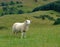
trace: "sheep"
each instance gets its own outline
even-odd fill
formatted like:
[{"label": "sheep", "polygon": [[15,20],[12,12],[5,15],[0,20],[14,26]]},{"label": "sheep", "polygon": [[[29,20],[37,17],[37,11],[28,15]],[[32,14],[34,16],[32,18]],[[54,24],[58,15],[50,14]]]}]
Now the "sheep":
[{"label": "sheep", "polygon": [[12,27],[12,30],[14,34],[18,34],[16,33],[21,32],[21,38],[25,38],[26,37],[25,34],[26,36],[25,32],[28,31],[29,25],[31,21],[29,20],[24,21],[23,23],[19,23],[18,21],[18,23],[14,23]]}]

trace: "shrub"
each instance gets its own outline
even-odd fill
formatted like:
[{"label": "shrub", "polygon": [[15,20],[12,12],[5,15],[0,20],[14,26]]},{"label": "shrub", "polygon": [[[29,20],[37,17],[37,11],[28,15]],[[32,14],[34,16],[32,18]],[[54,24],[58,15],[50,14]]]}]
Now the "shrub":
[{"label": "shrub", "polygon": [[45,15],[42,15],[39,17],[43,19],[41,20],[45,20],[46,16],[45,18]]},{"label": "shrub", "polygon": [[16,7],[23,7],[23,5],[19,5]]},{"label": "shrub", "polygon": [[23,14],[24,12],[22,10],[18,10],[18,14]]},{"label": "shrub", "polygon": [[10,13],[8,14],[17,14],[18,9],[16,8],[18,7],[10,7],[8,12]]},{"label": "shrub", "polygon": [[10,1],[10,5],[14,5],[15,3],[16,2]]},{"label": "shrub", "polygon": [[58,17],[60,17],[60,15],[55,15]]},{"label": "shrub", "polygon": [[60,18],[57,18],[54,23],[53,25],[57,25],[60,24]]},{"label": "shrub", "polygon": [[49,20],[55,21],[56,20],[52,17],[48,15],[42,15],[38,16],[35,16],[33,17],[39,19],[40,17],[43,21],[44,20],[47,18]]},{"label": "shrub", "polygon": [[1,8],[4,10],[2,11],[7,11],[8,8],[5,6]]},{"label": "shrub", "polygon": [[8,28],[4,26],[0,26],[0,30],[4,29],[8,29]]},{"label": "shrub", "polygon": [[16,4],[19,4],[21,2],[17,1],[16,0]]},{"label": "shrub", "polygon": [[54,14],[52,11],[50,14]]},{"label": "shrub", "polygon": [[21,0],[20,2],[18,1],[17,1],[16,0],[16,4],[22,4]]},{"label": "shrub", "polygon": [[1,16],[4,16],[4,13],[1,13]]},{"label": "shrub", "polygon": [[1,5],[2,6],[6,6],[9,5],[5,2],[2,2]]},{"label": "shrub", "polygon": [[55,21],[55,19],[54,18],[49,16],[50,17],[46,17],[50,20]]}]

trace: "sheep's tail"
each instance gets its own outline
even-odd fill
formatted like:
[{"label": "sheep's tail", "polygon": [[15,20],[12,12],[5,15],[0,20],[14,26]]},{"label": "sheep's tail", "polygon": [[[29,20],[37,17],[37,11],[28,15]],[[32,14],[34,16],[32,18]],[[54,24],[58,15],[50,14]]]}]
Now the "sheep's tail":
[{"label": "sheep's tail", "polygon": [[13,33],[17,32],[15,30],[15,26],[13,24],[12,29],[12,33]]}]

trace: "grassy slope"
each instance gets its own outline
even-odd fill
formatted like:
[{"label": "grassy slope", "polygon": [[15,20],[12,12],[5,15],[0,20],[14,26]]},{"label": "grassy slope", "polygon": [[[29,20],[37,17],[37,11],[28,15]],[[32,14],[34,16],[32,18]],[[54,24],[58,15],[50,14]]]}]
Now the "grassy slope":
[{"label": "grassy slope", "polygon": [[[8,15],[1,17],[0,18],[0,47],[60,47],[60,25],[54,26],[52,25],[53,21],[50,21],[47,19],[43,21],[44,20],[34,18],[33,16],[38,16],[42,14],[46,14],[51,15],[50,13],[53,12],[53,14],[54,12],[53,17],[56,18],[56,15],[60,13],[58,13],[53,11],[40,11],[38,12],[31,13],[27,14],[17,15]],[[30,19],[31,21],[31,23],[30,28],[28,32],[25,33],[27,33],[27,37],[25,39],[21,39],[16,36],[12,34],[11,28],[13,23],[18,22],[22,22],[27,19]],[[1,29],[2,26],[4,28]],[[44,13],[42,13],[42,12],[43,12]],[[20,35],[19,34],[19,36],[20,36]]]},{"label": "grassy slope", "polygon": [[34,0],[24,0],[22,1],[24,6],[23,8],[22,6],[22,10],[25,10],[27,12],[28,11],[32,11],[35,7],[39,6],[50,3],[51,2],[57,1],[55,0],[49,0],[45,1],[41,0],[38,0],[38,2],[34,2]]}]

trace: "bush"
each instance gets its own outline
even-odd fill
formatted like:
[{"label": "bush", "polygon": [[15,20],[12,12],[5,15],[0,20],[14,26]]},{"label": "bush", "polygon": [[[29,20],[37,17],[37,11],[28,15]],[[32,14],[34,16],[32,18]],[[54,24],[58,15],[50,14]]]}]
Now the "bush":
[{"label": "bush", "polygon": [[17,1],[16,0],[16,4],[19,4],[21,2]]},{"label": "bush", "polygon": [[9,14],[15,14],[16,12],[16,8],[15,7],[11,7],[10,9],[9,7]]},{"label": "bush", "polygon": [[10,5],[14,5],[15,3],[16,2],[10,1]]},{"label": "bush", "polygon": [[18,10],[18,14],[23,14],[24,12],[22,10]]},{"label": "bush", "polygon": [[42,15],[38,16],[35,16],[33,17],[39,19],[40,17],[43,21],[44,20],[47,18],[49,20],[55,21],[56,20],[52,17],[48,15]]},{"label": "bush", "polygon": [[1,13],[1,16],[5,15],[3,14],[5,13]]},{"label": "bush", "polygon": [[6,6],[9,5],[5,2],[2,2],[1,5],[2,6]]},{"label": "bush", "polygon": [[21,0],[20,2],[18,1],[17,1],[16,0],[16,4],[22,4]]},{"label": "bush", "polygon": [[56,17],[60,17],[60,15],[56,15]]},{"label": "bush", "polygon": [[60,24],[60,18],[57,18],[54,23],[53,25],[57,25]]},{"label": "bush", "polygon": [[19,5],[16,7],[23,7],[23,5]]},{"label": "bush", "polygon": [[2,11],[7,11],[8,8],[5,6],[1,8],[4,10]]},{"label": "bush", "polygon": [[46,17],[50,20],[55,21],[55,19],[54,18],[49,16],[50,17]]},{"label": "bush", "polygon": [[45,20],[45,16],[39,16],[43,19],[41,20]]}]

